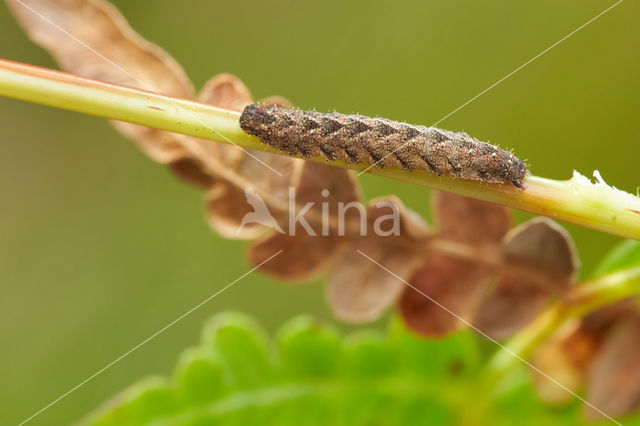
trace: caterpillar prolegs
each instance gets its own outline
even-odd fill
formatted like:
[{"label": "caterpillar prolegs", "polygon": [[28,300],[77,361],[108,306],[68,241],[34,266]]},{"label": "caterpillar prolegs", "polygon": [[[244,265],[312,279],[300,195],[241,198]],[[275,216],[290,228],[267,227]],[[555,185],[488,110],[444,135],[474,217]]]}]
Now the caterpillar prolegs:
[{"label": "caterpillar prolegs", "polygon": [[528,173],[524,163],[510,152],[476,139],[462,132],[453,132],[432,127],[413,125],[381,118],[310,111],[292,110],[276,107],[253,104],[246,106],[240,118],[240,126],[246,132],[257,137],[263,142],[287,154],[305,157],[323,157],[332,161],[343,159],[349,163],[366,163],[380,167],[394,166],[408,170],[423,169],[435,175],[448,175],[454,178],[467,179],[490,183],[510,183],[519,188],[525,188],[524,178]]}]

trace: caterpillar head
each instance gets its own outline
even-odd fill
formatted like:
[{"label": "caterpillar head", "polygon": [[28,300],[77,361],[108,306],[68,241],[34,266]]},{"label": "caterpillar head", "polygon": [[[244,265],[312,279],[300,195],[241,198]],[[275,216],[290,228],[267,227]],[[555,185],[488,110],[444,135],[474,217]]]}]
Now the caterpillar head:
[{"label": "caterpillar head", "polygon": [[261,105],[251,104],[245,107],[241,115],[239,122],[242,130],[254,136],[263,137],[265,132],[268,132],[269,125],[273,123],[275,119],[272,112],[273,108]]}]

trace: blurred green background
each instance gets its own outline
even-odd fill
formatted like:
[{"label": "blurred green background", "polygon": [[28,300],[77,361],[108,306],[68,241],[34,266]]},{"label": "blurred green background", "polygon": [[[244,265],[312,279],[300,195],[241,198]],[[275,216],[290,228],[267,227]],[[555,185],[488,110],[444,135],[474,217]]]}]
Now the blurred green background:
[{"label": "blurred green background", "polygon": [[[225,240],[211,233],[205,223],[200,192],[181,183],[162,167],[153,163],[101,119],[0,98],[0,198],[1,202],[0,239],[0,424],[18,423],[249,269],[244,260],[245,243]],[[116,4],[138,32],[173,54],[198,87],[216,72],[231,72],[242,78],[258,98],[276,94],[286,96],[300,107],[381,116],[429,126],[612,4],[601,0],[540,1],[476,0],[434,1],[223,1],[117,0]],[[466,131],[477,138],[514,149],[537,175],[560,179],[569,178],[574,168],[589,176],[597,168],[610,184],[634,193],[638,184],[640,85],[640,3],[628,0],[440,124],[443,128]],[[34,425],[68,424],[138,378],[153,373],[168,373],[182,348],[196,342],[204,318],[228,308],[249,312],[271,329],[293,315],[305,312],[330,319],[320,282],[299,286],[282,285],[256,273],[251,275],[30,422]],[[55,68],[47,54],[27,40],[4,6],[0,6],[0,57]],[[428,218],[428,190],[367,175],[361,180],[367,198],[392,193]],[[620,239],[576,226],[567,226],[578,246],[585,273]],[[518,221],[530,217],[517,212]]]}]

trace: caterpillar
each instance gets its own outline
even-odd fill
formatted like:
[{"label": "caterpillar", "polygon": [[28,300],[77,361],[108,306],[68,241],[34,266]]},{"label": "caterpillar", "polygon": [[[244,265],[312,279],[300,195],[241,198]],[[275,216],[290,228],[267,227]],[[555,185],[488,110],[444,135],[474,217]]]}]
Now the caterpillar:
[{"label": "caterpillar", "polygon": [[524,177],[529,173],[524,163],[510,152],[476,139],[463,132],[453,132],[436,128],[409,124],[381,118],[374,118],[358,115],[347,115],[336,113],[321,113],[314,111],[290,110],[272,106],[252,104],[245,107],[240,118],[240,126],[245,132],[257,137],[263,142],[287,154],[306,158],[321,157],[333,161],[340,159],[353,164],[366,163],[380,167],[393,166],[411,171],[421,169],[438,176],[445,175],[455,178],[491,183],[509,183],[520,189],[525,189]]}]

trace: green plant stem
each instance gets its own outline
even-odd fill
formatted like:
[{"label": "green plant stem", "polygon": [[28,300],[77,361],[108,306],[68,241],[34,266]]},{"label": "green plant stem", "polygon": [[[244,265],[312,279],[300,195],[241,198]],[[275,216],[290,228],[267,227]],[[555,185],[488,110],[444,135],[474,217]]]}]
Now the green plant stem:
[{"label": "green plant stem", "polygon": [[[574,287],[560,300],[543,312],[533,321],[504,344],[504,349],[499,350],[487,364],[479,378],[481,387],[487,395],[492,394],[504,379],[525,361],[530,358],[535,349],[568,321],[574,318],[579,318],[598,309],[624,299],[640,294],[640,267],[634,267],[612,273],[591,281],[585,282]],[[478,401],[477,406],[471,409],[469,419],[482,417],[481,413],[485,410],[491,398],[480,398],[484,401]]]},{"label": "green plant stem", "polygon": [[484,424],[486,418],[493,399],[506,378],[529,359],[534,351],[541,343],[552,335],[564,324],[571,319],[578,318],[612,303],[640,294],[640,266],[616,272],[575,286],[560,300],[541,313],[538,317],[504,344],[502,348],[495,353],[478,376],[478,385],[474,388],[474,392],[486,397],[470,399],[474,401],[461,416],[460,426]]},{"label": "green plant stem", "polygon": [[[242,147],[282,154],[242,131],[239,125],[239,113],[188,100],[175,98],[141,90],[83,78],[69,74],[0,59],[0,95],[116,120],[125,121],[220,142],[232,143]],[[640,199],[602,184],[592,184],[581,178],[560,181],[531,176],[526,179],[527,190],[521,191],[509,185],[489,184],[432,175],[424,171],[407,171],[392,167],[382,169],[373,167],[368,173],[488,201],[588,227],[624,237],[640,240]],[[329,164],[361,171],[367,169],[368,165],[353,165],[338,160]],[[328,162],[315,157],[313,161]]]}]

